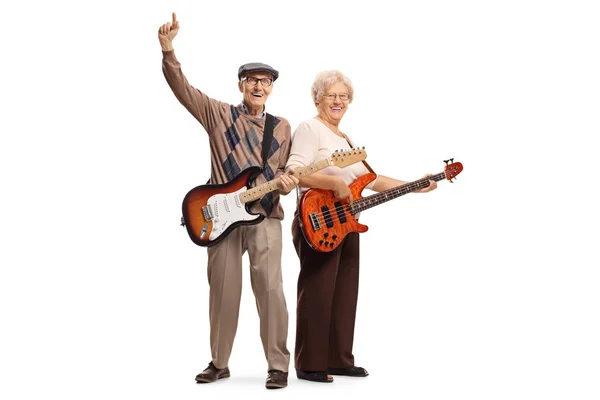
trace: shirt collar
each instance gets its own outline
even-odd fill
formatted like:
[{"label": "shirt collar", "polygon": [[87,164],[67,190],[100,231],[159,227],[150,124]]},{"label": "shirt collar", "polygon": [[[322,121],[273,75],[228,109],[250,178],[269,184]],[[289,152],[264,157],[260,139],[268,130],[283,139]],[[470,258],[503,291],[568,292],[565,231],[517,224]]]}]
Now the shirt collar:
[{"label": "shirt collar", "polygon": [[[241,105],[242,110],[245,114],[249,115],[249,111],[246,105],[242,102]],[[263,112],[258,115],[257,118],[261,119],[265,117],[266,113],[267,112],[263,110]]]}]

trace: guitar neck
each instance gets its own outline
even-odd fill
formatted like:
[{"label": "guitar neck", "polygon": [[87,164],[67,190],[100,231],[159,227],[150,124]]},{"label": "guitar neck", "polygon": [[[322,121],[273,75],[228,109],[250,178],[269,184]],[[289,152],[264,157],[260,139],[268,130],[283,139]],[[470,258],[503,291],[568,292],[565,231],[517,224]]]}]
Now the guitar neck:
[{"label": "guitar neck", "polygon": [[[244,203],[252,202],[261,198],[266,194],[278,190],[281,186],[281,180],[278,178],[250,189],[240,194],[240,200]],[[308,166],[296,169],[292,175],[293,176],[299,179],[304,176],[309,175],[325,168],[331,165],[331,160],[328,158],[312,164]]]},{"label": "guitar neck", "polygon": [[441,172],[441,173],[399,186],[368,196],[352,202],[350,209],[351,213],[355,214],[362,211],[412,192],[427,187],[429,184],[429,179],[437,182],[446,178],[445,172]]}]

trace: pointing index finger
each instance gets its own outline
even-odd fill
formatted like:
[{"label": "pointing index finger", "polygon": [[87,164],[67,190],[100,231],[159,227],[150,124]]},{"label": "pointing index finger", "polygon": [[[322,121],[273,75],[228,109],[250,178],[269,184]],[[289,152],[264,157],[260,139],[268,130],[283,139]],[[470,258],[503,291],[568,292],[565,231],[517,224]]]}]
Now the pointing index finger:
[{"label": "pointing index finger", "polygon": [[172,22],[174,26],[177,22],[177,19],[176,14],[174,11],[172,14]]}]

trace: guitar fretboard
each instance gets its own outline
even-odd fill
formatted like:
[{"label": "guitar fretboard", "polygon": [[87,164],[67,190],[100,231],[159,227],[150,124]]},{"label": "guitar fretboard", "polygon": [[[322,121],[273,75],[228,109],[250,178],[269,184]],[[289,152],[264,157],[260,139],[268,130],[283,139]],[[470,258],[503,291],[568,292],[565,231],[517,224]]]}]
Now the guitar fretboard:
[{"label": "guitar fretboard", "polygon": [[350,206],[350,211],[352,215],[375,206],[409,193],[429,186],[429,179],[437,182],[446,178],[445,171],[431,176],[412,182],[374,194],[352,202]]},{"label": "guitar fretboard", "polygon": [[[242,203],[246,203],[260,199],[266,194],[277,190],[281,187],[279,178],[277,178],[248,190],[240,194],[240,199]],[[312,174],[329,166],[331,162],[330,158],[325,159],[302,168],[295,169],[293,176],[297,178]]]}]

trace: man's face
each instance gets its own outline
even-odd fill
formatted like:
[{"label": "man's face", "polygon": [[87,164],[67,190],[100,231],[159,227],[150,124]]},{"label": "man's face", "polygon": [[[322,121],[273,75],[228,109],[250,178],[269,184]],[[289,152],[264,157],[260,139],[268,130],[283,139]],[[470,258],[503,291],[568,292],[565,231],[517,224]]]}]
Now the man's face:
[{"label": "man's face", "polygon": [[[264,72],[253,72],[244,75],[238,84],[240,92],[243,93],[244,102],[248,108],[262,108],[271,92],[273,87],[272,83],[273,79],[271,74]],[[265,85],[260,81],[264,79],[266,83],[270,83],[270,85]]]}]

